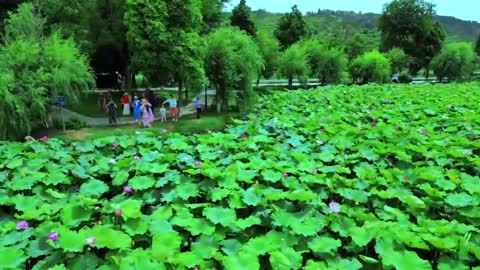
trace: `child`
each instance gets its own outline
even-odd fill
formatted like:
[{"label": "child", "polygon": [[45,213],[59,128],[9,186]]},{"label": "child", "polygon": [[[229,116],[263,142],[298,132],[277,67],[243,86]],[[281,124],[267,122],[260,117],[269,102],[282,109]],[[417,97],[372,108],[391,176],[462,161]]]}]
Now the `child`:
[{"label": "child", "polygon": [[163,102],[163,104],[168,103],[169,103],[170,107],[170,112],[172,116],[172,121],[178,121],[178,116],[179,112],[177,106],[177,101],[173,94],[170,99],[167,99],[167,100]]},{"label": "child", "polygon": [[162,122],[166,122],[166,109],[164,105],[162,103],[162,107],[160,109],[160,121]]},{"label": "child", "polygon": [[123,115],[125,116],[130,115],[130,99],[128,95],[128,93],[124,93],[124,94],[121,100],[123,105]]},{"label": "child", "polygon": [[110,125],[115,124],[117,123],[116,114],[117,105],[115,103],[111,97],[110,96],[109,101],[106,105],[107,111],[109,118],[109,123]]},{"label": "child", "polygon": [[140,101],[139,101],[137,96],[135,96],[134,99],[133,105],[133,109],[134,117],[136,121],[140,126],[141,122],[140,120],[142,116],[141,107],[142,105]]}]

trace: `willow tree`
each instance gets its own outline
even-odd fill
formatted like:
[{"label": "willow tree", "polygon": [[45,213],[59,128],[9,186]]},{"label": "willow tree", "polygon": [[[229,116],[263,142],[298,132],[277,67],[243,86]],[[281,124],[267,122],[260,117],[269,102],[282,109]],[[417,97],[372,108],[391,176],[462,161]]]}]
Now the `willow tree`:
[{"label": "willow tree", "polygon": [[211,33],[207,36],[207,42],[205,60],[205,67],[207,76],[217,90],[216,102],[217,100],[217,111],[228,111],[228,89],[238,88],[241,94],[238,97],[237,101],[241,110],[247,111],[251,105],[251,100],[254,96],[252,81],[264,66],[262,58],[258,48],[253,39],[244,32],[232,27],[223,27]]}]

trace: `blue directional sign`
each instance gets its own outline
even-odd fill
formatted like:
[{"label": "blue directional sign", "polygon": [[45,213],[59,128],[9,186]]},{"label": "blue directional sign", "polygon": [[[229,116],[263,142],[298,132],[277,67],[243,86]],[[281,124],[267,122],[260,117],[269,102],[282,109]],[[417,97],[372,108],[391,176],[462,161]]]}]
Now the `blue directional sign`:
[{"label": "blue directional sign", "polygon": [[65,107],[67,105],[67,101],[65,97],[66,96],[57,96],[56,99],[56,105],[63,107]]}]

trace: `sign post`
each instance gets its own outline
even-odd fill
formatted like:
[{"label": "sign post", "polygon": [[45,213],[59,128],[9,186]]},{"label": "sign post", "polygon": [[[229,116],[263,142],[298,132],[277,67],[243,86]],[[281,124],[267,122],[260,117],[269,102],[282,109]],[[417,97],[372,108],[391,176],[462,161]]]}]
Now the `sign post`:
[{"label": "sign post", "polygon": [[67,102],[65,97],[63,96],[57,96],[56,99],[56,103],[60,108],[61,113],[61,117],[63,129],[64,133],[66,131],[64,118],[63,107],[66,106]]},{"label": "sign post", "polygon": [[207,100],[208,102],[207,97],[207,85],[205,85],[205,111],[206,113],[208,109],[208,105]]}]

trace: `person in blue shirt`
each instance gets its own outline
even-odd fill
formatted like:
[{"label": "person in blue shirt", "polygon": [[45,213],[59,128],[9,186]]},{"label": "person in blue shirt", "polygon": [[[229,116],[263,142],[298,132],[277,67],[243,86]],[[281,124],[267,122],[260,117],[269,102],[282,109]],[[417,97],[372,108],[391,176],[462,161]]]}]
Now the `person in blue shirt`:
[{"label": "person in blue shirt", "polygon": [[200,115],[202,106],[201,102],[200,97],[197,97],[195,101],[195,106],[197,115],[197,119],[200,119]]},{"label": "person in blue shirt", "polygon": [[177,101],[173,95],[172,94],[171,98],[164,101],[163,104],[169,103],[171,116],[172,116],[172,121],[178,121],[179,112],[178,111],[177,105]]},{"label": "person in blue shirt", "polygon": [[142,113],[141,110],[142,103],[141,102],[136,95],[134,98],[133,107],[133,109],[134,117],[137,123],[140,124],[141,124]]}]

